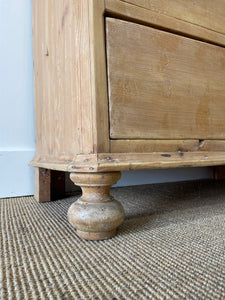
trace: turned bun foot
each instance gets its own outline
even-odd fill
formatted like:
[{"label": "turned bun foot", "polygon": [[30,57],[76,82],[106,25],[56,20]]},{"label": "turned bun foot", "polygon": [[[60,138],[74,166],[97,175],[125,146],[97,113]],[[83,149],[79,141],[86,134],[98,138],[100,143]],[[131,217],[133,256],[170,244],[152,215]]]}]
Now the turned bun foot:
[{"label": "turned bun foot", "polygon": [[82,190],[82,196],[70,206],[68,213],[68,219],[71,225],[75,226],[77,235],[84,239],[91,240],[99,240],[111,238],[116,234],[116,229],[124,221],[124,210],[121,204],[110,195],[110,187],[118,181],[120,177],[120,172],[112,172],[108,173],[71,173],[70,178],[75,184],[81,186]]}]

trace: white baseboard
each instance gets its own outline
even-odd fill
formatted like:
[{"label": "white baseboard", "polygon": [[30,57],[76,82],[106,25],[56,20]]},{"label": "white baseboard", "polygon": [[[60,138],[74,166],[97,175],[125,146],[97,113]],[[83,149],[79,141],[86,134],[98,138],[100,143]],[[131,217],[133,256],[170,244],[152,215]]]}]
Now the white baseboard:
[{"label": "white baseboard", "polygon": [[13,197],[28,195],[33,195],[34,178],[33,175],[33,167],[28,165],[34,156],[35,152],[34,150],[7,150],[5,151],[0,151],[0,198]]}]

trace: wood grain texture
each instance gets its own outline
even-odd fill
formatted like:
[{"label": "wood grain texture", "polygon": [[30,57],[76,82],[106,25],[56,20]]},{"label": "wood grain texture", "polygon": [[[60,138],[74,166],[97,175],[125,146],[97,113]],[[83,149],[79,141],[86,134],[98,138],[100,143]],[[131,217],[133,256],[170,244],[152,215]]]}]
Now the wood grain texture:
[{"label": "wood grain texture", "polygon": [[42,168],[35,167],[34,170],[34,195],[35,199],[39,202],[46,202],[54,200],[56,200],[64,198],[66,194],[65,189],[65,172],[58,171]]},{"label": "wood grain texture", "polygon": [[[179,33],[193,38],[198,39],[216,44],[225,46],[225,35],[207,28],[201,27],[197,25],[189,23],[185,21],[148,9],[138,6],[119,0],[105,0],[106,10],[106,15],[115,17],[147,25],[150,25],[159,28],[165,29],[171,32]],[[175,6],[177,1],[173,1]],[[192,13],[190,14],[194,14],[194,7]]]},{"label": "wood grain texture", "polygon": [[51,201],[51,175],[50,177],[51,170],[46,169],[37,167],[35,167],[34,170],[34,197],[36,201],[41,202],[47,202]]},{"label": "wood grain texture", "polygon": [[166,152],[170,152],[175,151],[173,152],[182,151],[184,152],[189,151],[197,151],[200,143],[199,140],[112,140],[110,141],[111,147],[111,153],[129,153],[134,152],[138,153],[155,152],[160,152],[164,151]]},{"label": "wood grain texture", "polygon": [[49,161],[41,160],[35,164],[39,167],[48,168],[55,170],[60,170],[70,172],[104,172],[146,169],[168,168],[185,167],[212,166],[221,165],[225,165],[225,151],[195,151],[186,152],[178,151],[176,152],[164,152],[142,153],[105,153],[97,154],[77,155],[71,163],[66,162],[59,164],[53,161],[50,164]]},{"label": "wood grain texture", "polygon": [[[164,13],[145,6],[151,3],[143,2],[143,7],[119,0],[56,0],[33,0],[34,65],[35,103],[36,141],[36,155],[31,165],[48,169],[75,172],[105,172],[136,169],[224,164],[224,140],[225,130],[223,97],[224,93],[224,74],[225,62],[224,49],[214,44],[225,45],[225,35],[215,31],[212,24],[207,28]],[[113,86],[117,96],[116,100],[110,99],[110,116],[111,136],[130,140],[109,140],[109,129],[106,64],[104,14],[118,17],[154,27],[155,29],[149,27],[111,19],[111,27],[107,34],[109,73],[110,78],[109,93],[111,98]],[[198,41],[198,39],[214,43],[211,45]],[[192,12],[193,16],[199,13],[198,9]],[[179,35],[189,36],[194,39],[186,38]]]},{"label": "wood grain texture", "polygon": [[107,36],[107,49],[109,89],[110,131],[110,137],[117,139],[145,139],[149,138],[158,139],[225,139],[225,103],[224,99],[225,91],[225,49],[212,45],[133,23],[107,18],[106,22]]},{"label": "wood grain texture", "polygon": [[93,126],[93,142],[94,152],[109,152],[109,132],[108,109],[107,80],[106,67],[105,40],[105,22],[104,17],[105,5],[104,0],[89,0],[89,25],[90,43],[91,65],[91,76],[92,98]]},{"label": "wood grain texture", "polygon": [[220,0],[213,0],[215,1],[207,0],[187,0],[189,1],[181,0],[172,1],[162,0],[161,1],[155,0],[120,0],[125,2],[141,7],[149,9],[149,10],[181,20],[215,31],[225,34],[224,20],[225,14],[225,2]]},{"label": "wood grain texture", "polygon": [[148,152],[161,152],[163,151],[168,152],[175,151],[175,152],[179,151],[183,151],[185,152],[190,151],[194,152],[195,151],[225,151],[225,140],[205,140],[198,140],[110,140],[111,148],[111,153],[124,153],[135,152],[139,153]]},{"label": "wood grain texture", "polygon": [[168,168],[185,167],[210,166],[217,165],[225,165],[225,152],[217,152],[213,151],[209,152],[205,151],[206,152],[184,152],[180,151],[178,152],[165,152],[143,153],[108,153],[92,155],[81,155],[77,156],[75,160],[71,163],[67,170],[70,172],[96,172],[119,171],[129,170],[148,169]]},{"label": "wood grain texture", "polygon": [[70,157],[79,153],[92,153],[98,151],[108,151],[108,106],[106,88],[107,82],[106,78],[104,32],[104,0],[95,1],[83,0],[73,1],[33,0],[33,32],[34,66],[35,108],[36,150],[36,157],[48,156],[58,158],[66,156]]},{"label": "wood grain texture", "polygon": [[225,141],[223,140],[203,140],[200,142],[199,149],[201,151],[225,151]]},{"label": "wood grain texture", "polygon": [[71,173],[70,178],[74,183],[82,188],[82,196],[70,206],[68,213],[68,221],[77,229],[76,233],[82,238],[90,240],[101,240],[110,238],[116,234],[116,228],[123,222],[125,214],[122,205],[110,195],[110,187],[118,181],[121,175],[120,172],[108,172],[106,173]]}]

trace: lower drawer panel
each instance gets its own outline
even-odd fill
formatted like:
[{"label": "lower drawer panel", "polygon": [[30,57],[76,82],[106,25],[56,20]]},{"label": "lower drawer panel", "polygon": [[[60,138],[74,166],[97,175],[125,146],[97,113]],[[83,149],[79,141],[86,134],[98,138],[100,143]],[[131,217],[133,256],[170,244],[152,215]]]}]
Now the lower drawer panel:
[{"label": "lower drawer panel", "polygon": [[110,136],[113,139],[225,139],[225,49],[221,47],[155,29],[145,26],[106,17],[106,34],[109,101]]}]

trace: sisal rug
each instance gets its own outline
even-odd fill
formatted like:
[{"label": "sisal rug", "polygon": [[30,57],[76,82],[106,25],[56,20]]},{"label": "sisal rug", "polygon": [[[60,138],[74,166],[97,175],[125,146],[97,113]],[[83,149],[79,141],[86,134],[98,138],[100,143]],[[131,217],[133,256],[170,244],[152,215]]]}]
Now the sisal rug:
[{"label": "sisal rug", "polygon": [[194,299],[225,299],[225,182],[201,181],[195,182],[172,183],[112,189],[112,194],[123,203],[127,216],[116,237],[110,240],[98,241],[84,241],[77,237],[73,229],[66,220],[67,211],[72,202],[77,199],[78,195],[66,199],[48,203],[37,203],[33,197],[12,198],[0,200],[1,228],[1,299],[94,299]]}]

